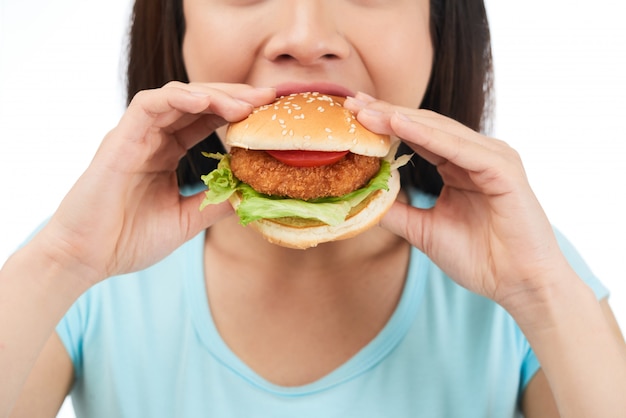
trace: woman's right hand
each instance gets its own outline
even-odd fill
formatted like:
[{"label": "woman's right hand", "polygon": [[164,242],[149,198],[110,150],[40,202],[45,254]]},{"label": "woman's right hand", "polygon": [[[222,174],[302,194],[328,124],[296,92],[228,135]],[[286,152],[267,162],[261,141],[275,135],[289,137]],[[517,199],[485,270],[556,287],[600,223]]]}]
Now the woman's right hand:
[{"label": "woman's right hand", "polygon": [[182,197],[177,186],[176,169],[179,161],[189,149],[224,123],[244,119],[257,106],[270,102],[275,96],[274,89],[258,89],[245,85],[221,84],[188,84],[173,82],[161,88],[138,93],[133,99],[118,125],[105,137],[92,162],[70,191],[38,238],[44,240],[48,258],[75,274],[79,272],[89,285],[110,276],[142,269],[160,260],[186,241],[230,212],[228,203],[208,207],[201,212],[199,208],[203,193],[188,197]]}]

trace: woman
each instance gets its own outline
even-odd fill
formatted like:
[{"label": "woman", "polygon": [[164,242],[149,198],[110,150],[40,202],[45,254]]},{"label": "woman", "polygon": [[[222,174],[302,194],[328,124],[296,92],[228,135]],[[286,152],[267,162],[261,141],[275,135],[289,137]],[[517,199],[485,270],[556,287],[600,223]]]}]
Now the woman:
[{"label": "woman", "polygon": [[[514,416],[519,406],[526,416],[616,416],[626,409],[619,389],[626,384],[625,348],[605,298],[607,292],[588,271],[574,250],[550,225],[530,189],[517,154],[504,143],[478,133],[489,109],[490,65],[488,29],[483,4],[475,1],[289,1],[191,0],[154,3],[136,1],[129,62],[129,107],[118,125],[106,136],[92,163],[48,223],[2,267],[0,283],[0,364],[7,386],[0,393],[0,410],[28,416],[52,416],[71,388],[78,416],[377,416]],[[351,239],[300,252],[272,245],[239,224],[226,204],[197,211],[203,196],[194,185],[209,168],[199,166],[198,149],[213,149],[225,122],[244,119],[253,108],[281,95],[307,89],[347,95],[346,104],[370,130],[397,136],[421,158],[403,173],[404,192],[378,228]]]}]

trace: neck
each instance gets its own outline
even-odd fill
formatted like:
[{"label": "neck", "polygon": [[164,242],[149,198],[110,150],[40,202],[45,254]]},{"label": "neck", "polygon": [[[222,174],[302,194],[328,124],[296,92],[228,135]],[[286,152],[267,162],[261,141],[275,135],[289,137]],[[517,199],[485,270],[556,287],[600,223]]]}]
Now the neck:
[{"label": "neck", "polygon": [[259,374],[274,383],[288,386],[309,383],[330,372],[356,353],[377,335],[390,318],[401,296],[410,254],[410,247],[407,242],[383,229],[376,227],[351,239],[323,244],[307,250],[294,250],[270,244],[251,228],[239,226],[237,217],[232,216],[215,225],[208,231],[205,249],[206,287],[212,316],[220,335],[237,356]]}]

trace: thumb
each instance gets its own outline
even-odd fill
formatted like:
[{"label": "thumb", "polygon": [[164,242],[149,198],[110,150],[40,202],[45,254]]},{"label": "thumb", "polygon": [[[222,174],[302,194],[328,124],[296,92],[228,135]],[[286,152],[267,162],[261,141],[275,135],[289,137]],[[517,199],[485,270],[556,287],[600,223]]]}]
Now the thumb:
[{"label": "thumb", "polygon": [[381,220],[380,225],[384,228],[403,238],[424,253],[425,248],[424,231],[424,218],[426,210],[414,207],[404,203],[396,201]]},{"label": "thumb", "polygon": [[226,217],[232,214],[234,210],[228,201],[217,204],[208,205],[204,209],[200,210],[200,206],[205,196],[205,192],[201,192],[194,195],[182,198],[181,207],[181,221],[186,222],[187,228],[187,235],[184,240],[190,239],[202,231]]}]

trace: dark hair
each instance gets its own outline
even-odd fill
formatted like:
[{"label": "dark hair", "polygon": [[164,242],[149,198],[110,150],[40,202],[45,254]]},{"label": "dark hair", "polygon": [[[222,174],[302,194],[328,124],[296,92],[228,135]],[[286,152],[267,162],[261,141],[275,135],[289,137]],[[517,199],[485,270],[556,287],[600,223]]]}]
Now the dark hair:
[{"label": "dark hair", "polygon": [[[431,35],[435,53],[431,78],[421,106],[452,118],[475,130],[484,130],[491,115],[492,106],[493,75],[489,27],[483,0],[431,0]],[[185,29],[182,0],[135,0],[130,33],[127,68],[127,102],[140,90],[159,87],[172,80],[188,82],[182,56],[182,42]],[[223,147],[216,135],[211,135],[189,151],[179,164],[178,175],[180,185],[197,183],[201,175],[211,170],[214,163],[201,155],[201,151],[224,152]],[[439,194],[443,183],[437,169],[418,156],[414,156],[413,163],[401,168],[402,185],[416,187],[433,194]],[[403,144],[398,152],[411,153],[409,147]]]}]

